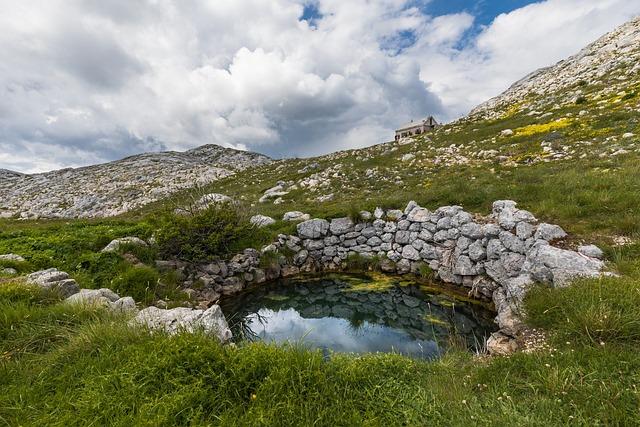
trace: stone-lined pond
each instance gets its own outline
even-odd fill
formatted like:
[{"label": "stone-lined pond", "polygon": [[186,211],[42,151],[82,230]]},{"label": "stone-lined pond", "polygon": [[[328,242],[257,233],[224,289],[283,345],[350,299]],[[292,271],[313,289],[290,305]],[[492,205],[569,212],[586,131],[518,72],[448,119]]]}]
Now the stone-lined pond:
[{"label": "stone-lined pond", "polygon": [[486,338],[498,328],[493,321],[495,313],[476,303],[467,302],[410,281],[388,276],[330,275],[324,277],[284,279],[274,283],[248,289],[240,294],[220,302],[236,338],[280,343],[295,342],[314,348],[339,352],[365,353],[370,352],[395,352],[424,359],[438,357],[453,341],[464,344],[471,352],[480,349]]}]

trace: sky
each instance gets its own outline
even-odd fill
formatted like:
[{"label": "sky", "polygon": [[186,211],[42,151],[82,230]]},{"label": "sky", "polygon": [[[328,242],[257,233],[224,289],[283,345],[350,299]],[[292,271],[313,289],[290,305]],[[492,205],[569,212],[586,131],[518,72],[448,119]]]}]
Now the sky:
[{"label": "sky", "polygon": [[147,151],[185,150],[209,143],[259,152],[275,157],[304,157],[375,144],[393,139],[395,126],[432,114],[443,123],[465,115],[474,106],[496,95],[533,70],[557,62],[640,13],[640,0],[549,0],[536,2],[521,0],[197,0],[0,0],[0,168],[29,173],[100,163]]}]

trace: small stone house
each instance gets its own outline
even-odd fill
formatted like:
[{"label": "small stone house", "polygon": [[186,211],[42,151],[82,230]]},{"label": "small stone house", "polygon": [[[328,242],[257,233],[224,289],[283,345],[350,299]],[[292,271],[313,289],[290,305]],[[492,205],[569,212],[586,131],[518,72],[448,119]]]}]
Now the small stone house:
[{"label": "small stone house", "polygon": [[429,117],[417,122],[412,121],[402,126],[395,131],[395,139],[396,141],[402,138],[420,134],[431,131],[435,129],[440,125],[433,116],[429,116]]}]

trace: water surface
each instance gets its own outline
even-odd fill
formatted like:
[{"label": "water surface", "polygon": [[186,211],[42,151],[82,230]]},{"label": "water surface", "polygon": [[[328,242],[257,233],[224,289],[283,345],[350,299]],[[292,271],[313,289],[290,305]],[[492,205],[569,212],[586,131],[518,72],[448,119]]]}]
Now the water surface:
[{"label": "water surface", "polygon": [[413,282],[385,276],[328,275],[323,277],[284,279],[271,284],[252,288],[221,302],[222,308],[230,323],[235,338],[280,343],[290,342],[301,343],[306,346],[340,352],[360,353],[377,352],[395,352],[414,357],[427,358],[437,357],[454,341],[473,351],[481,348],[487,336],[498,328],[493,321],[494,313],[477,304],[463,301]]}]

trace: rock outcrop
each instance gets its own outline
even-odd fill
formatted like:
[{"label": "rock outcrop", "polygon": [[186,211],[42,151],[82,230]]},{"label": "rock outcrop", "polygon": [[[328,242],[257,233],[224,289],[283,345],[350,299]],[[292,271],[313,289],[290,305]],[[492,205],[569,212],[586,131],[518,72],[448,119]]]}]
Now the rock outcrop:
[{"label": "rock outcrop", "polygon": [[229,149],[213,145],[207,145],[185,152],[147,153],[104,164],[74,169],[67,169],[31,175],[3,172],[0,181],[0,217],[29,219],[44,218],[87,218],[115,216],[168,197],[177,191],[203,185],[231,175],[237,171],[266,164],[272,161],[268,157],[254,153]]}]

